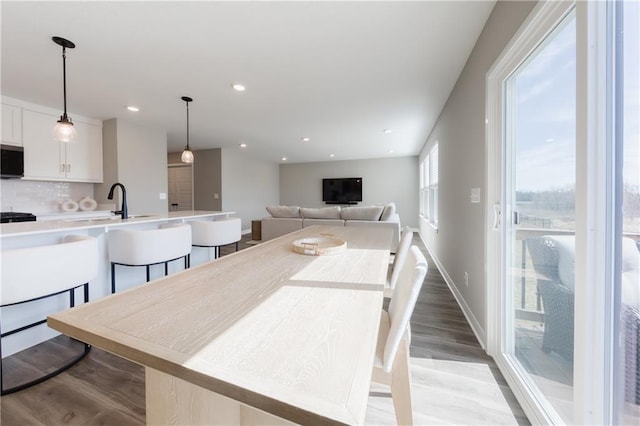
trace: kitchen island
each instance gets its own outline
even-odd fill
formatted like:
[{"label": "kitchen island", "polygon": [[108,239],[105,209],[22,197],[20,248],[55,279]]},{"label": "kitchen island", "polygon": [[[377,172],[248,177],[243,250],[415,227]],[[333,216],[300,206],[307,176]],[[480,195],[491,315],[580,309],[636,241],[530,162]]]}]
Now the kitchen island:
[{"label": "kitchen island", "polygon": [[[320,226],[312,226],[162,279],[49,317],[49,325],[63,333],[145,366],[146,372],[147,424],[363,424],[372,372],[389,257],[391,230]],[[318,237],[327,234],[347,242],[346,249],[334,255],[312,256],[295,253],[291,245],[297,239]]]},{"label": "kitchen island", "polygon": [[[78,235],[95,237],[98,241],[100,259],[98,277],[89,284],[90,300],[96,300],[110,294],[110,274],[108,250],[108,232],[113,229],[153,229],[164,223],[187,223],[194,220],[213,220],[227,217],[236,212],[208,211],[180,211],[161,214],[135,215],[123,220],[118,216],[87,218],[78,218],[42,221],[0,224],[0,242],[2,250],[31,247],[58,243],[65,235]],[[2,307],[2,326],[11,329],[27,322],[35,313],[44,314],[59,311],[68,308],[68,296],[63,294],[56,297],[17,306]],[[7,356],[51,338],[59,334],[43,324],[29,331],[3,338],[2,357]],[[122,268],[118,270],[118,289],[132,288],[145,283],[144,268]],[[192,265],[208,261],[210,254],[208,249],[194,248],[192,258]],[[163,265],[155,265],[152,269],[151,280],[164,276]],[[179,261],[169,263],[170,273],[182,270],[183,264]],[[78,289],[77,300],[81,300],[81,293]]]},{"label": "kitchen island", "polygon": [[212,219],[216,217],[228,217],[236,212],[208,211],[174,211],[161,214],[152,214],[132,215],[127,219],[122,219],[116,215],[108,217],[101,216],[82,218],[77,218],[29,222],[0,224],[0,236],[4,248],[13,248],[7,237],[20,237],[52,233],[81,231],[98,228],[102,229],[119,228],[132,225],[160,223],[170,222],[175,223],[201,219]]}]

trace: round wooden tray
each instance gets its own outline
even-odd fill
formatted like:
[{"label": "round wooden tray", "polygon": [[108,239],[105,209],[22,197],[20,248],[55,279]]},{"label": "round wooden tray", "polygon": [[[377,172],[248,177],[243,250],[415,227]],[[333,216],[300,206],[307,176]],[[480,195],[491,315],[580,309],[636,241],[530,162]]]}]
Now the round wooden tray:
[{"label": "round wooden tray", "polygon": [[311,238],[305,238],[294,241],[292,247],[293,251],[300,254],[317,256],[322,255],[330,255],[342,253],[346,250],[347,246],[346,241],[332,237],[315,237]]}]

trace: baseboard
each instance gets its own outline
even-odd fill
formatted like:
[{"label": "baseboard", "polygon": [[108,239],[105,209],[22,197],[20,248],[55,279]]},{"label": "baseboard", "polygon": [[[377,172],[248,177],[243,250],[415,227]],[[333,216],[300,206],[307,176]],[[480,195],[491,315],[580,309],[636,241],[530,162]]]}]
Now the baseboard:
[{"label": "baseboard", "polygon": [[486,353],[486,332],[482,327],[466,302],[452,279],[440,261],[426,242],[425,242],[420,233],[418,233],[428,252],[453,295],[457,302],[482,348]]}]

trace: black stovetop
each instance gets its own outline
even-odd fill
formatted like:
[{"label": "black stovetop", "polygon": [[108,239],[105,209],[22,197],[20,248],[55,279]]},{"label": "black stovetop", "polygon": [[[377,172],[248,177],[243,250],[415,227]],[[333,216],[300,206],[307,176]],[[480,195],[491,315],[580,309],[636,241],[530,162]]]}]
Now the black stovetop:
[{"label": "black stovetop", "polygon": [[17,212],[0,212],[0,223],[23,222],[32,221],[36,221],[36,216],[31,213]]}]

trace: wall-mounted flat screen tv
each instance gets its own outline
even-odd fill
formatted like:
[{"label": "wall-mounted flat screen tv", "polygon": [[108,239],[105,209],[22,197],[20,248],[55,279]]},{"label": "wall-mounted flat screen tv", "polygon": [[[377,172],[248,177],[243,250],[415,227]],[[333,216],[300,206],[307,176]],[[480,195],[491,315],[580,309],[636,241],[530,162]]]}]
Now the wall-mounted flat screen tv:
[{"label": "wall-mounted flat screen tv", "polygon": [[322,182],[323,201],[327,204],[355,204],[360,201],[362,201],[362,177],[356,178],[324,178]]}]

